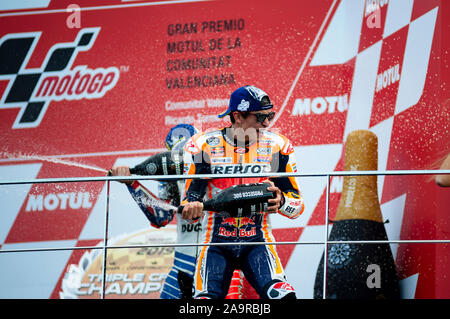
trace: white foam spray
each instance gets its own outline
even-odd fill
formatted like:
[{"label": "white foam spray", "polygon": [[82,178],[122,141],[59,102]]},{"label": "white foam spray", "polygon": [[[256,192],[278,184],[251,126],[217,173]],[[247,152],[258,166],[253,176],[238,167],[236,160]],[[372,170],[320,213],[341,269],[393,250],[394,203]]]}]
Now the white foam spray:
[{"label": "white foam spray", "polygon": [[27,154],[17,153],[19,154],[13,154],[5,152],[1,152],[0,154],[5,157],[12,160],[37,160],[50,162],[60,164],[72,166],[98,171],[104,173],[108,173],[105,169],[95,166],[67,160],[59,159],[61,158],[47,156]]}]

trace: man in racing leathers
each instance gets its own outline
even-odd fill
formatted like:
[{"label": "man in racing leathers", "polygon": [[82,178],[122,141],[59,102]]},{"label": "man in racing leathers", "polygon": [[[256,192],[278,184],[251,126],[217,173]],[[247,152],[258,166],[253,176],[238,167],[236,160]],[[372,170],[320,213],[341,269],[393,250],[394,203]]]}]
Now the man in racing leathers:
[{"label": "man in racing leathers", "polygon": [[[295,177],[274,178],[270,180],[263,178],[246,178],[245,174],[254,173],[281,172],[297,172],[294,150],[287,137],[266,130],[275,114],[271,111],[273,107],[267,94],[254,86],[244,86],[232,93],[228,110],[218,117],[230,115],[231,127],[195,135],[184,145],[184,174],[242,174],[235,178],[186,179],[182,218],[193,220],[200,217],[202,221],[202,237],[204,243],[226,243],[273,242],[270,223],[270,213],[278,213],[290,218],[297,218],[304,210],[303,202]],[[286,281],[283,267],[274,246],[269,244],[259,245],[204,245],[197,259],[194,278],[195,298],[224,298],[234,269],[241,269],[249,283],[253,286],[261,298],[279,299],[284,298],[296,298],[294,288]],[[237,184],[253,183],[267,181],[272,185],[267,189],[277,195],[274,199],[269,199],[269,208],[267,213],[254,214],[250,217],[233,218],[225,213],[203,212],[202,202],[224,189]]]},{"label": "man in racing leathers", "polygon": [[[192,298],[192,293],[193,275],[195,268],[195,263],[199,248],[198,246],[177,246],[175,249],[174,264],[164,283],[161,294],[161,299],[169,299]],[[153,227],[158,228],[163,227],[170,223],[175,216],[174,211],[156,207],[146,204],[152,202],[146,199],[152,197],[151,192],[137,180],[132,181],[124,181],[131,195],[150,222]],[[186,142],[190,137],[199,131],[189,124],[178,124],[170,130],[165,140],[165,145],[167,149],[176,151],[181,150]],[[177,221],[177,243],[198,243],[201,239],[200,235],[201,227],[201,223],[193,224],[186,220],[178,216]],[[158,197],[168,202],[174,206],[180,206],[180,193],[182,193],[184,188],[184,180],[179,181],[162,181],[158,183]],[[112,176],[131,176],[130,171],[128,166],[121,166],[111,169]],[[234,282],[242,287],[242,275],[239,273],[235,273]],[[229,298],[236,297],[230,295]]]},{"label": "man in racing leathers", "polygon": [[[175,248],[174,264],[164,283],[161,295],[161,299],[180,299],[192,288],[189,284],[193,275],[194,268],[198,247],[194,246],[183,246]],[[174,216],[174,211],[146,205],[146,198],[151,197],[149,190],[138,181],[134,180],[125,182],[131,195],[150,222],[153,227],[159,228],[165,226],[173,220]],[[181,149],[190,137],[199,131],[192,126],[187,124],[179,124],[171,129],[165,140],[165,146],[169,151]],[[180,204],[180,190],[183,189],[184,181],[177,181],[165,182],[158,183],[158,197],[169,202],[176,207]],[[182,243],[198,243],[201,225],[194,225],[181,218],[177,218],[177,242]],[[128,166],[120,166],[112,169],[112,175],[121,176],[131,176]],[[182,287],[185,282],[187,287]]]}]

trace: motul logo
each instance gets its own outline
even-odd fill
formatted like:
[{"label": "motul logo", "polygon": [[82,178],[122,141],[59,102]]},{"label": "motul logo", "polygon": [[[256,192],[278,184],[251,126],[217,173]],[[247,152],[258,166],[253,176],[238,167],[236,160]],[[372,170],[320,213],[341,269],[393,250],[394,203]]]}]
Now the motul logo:
[{"label": "motul logo", "polygon": [[322,114],[328,111],[328,113],[334,113],[337,111],[342,113],[348,109],[348,95],[347,94],[340,96],[334,96],[310,98],[305,98],[303,99],[299,98],[295,100],[294,105],[292,109],[292,116],[300,116],[314,114]]},{"label": "motul logo", "polygon": [[72,100],[99,98],[103,97],[107,91],[114,87],[119,78],[119,71],[117,67],[91,69],[86,66],[77,66],[72,70],[73,63],[79,51],[88,51],[93,45],[101,28],[85,28],[80,30],[74,42],[55,44],[49,51],[40,69],[26,69],[29,60],[33,53],[41,32],[9,34],[0,39],[0,80],[8,80],[8,84],[4,93],[0,100],[0,108],[14,108],[19,107],[20,111],[16,120],[12,127],[17,128],[38,127],[51,101]]},{"label": "motul logo", "polygon": [[396,64],[396,65],[383,72],[379,74],[378,73],[376,84],[376,92],[378,92],[383,89],[400,80],[400,77],[399,64]]},{"label": "motul logo", "polygon": [[90,196],[89,192],[78,192],[78,194],[73,192],[74,193],[62,193],[42,195],[30,195],[26,207],[26,212],[35,211],[53,211],[57,209],[62,210],[70,209],[91,208],[93,204],[90,200]]}]

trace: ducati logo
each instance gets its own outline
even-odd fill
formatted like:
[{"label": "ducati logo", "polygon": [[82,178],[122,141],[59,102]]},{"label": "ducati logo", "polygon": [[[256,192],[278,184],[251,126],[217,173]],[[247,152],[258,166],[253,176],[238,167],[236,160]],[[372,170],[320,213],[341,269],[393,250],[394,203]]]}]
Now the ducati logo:
[{"label": "ducati logo", "polygon": [[101,28],[85,28],[80,30],[74,42],[55,44],[49,51],[40,68],[36,69],[25,69],[42,32],[8,34],[0,39],[0,80],[8,80],[8,84],[0,100],[0,108],[21,108],[12,128],[21,128],[38,127],[51,101],[90,99],[103,97],[117,82],[119,78],[119,71],[117,67],[90,69],[86,66],[77,66],[72,69],[72,65],[79,51],[88,51],[93,45]]}]

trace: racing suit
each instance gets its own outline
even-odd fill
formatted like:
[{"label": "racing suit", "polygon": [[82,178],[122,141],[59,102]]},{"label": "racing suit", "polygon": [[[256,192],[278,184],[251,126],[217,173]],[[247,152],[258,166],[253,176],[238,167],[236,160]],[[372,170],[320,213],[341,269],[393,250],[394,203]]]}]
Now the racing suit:
[{"label": "racing suit", "polygon": [[[165,281],[163,287],[161,294],[161,299],[178,299],[188,297],[190,290],[185,293],[184,289],[191,290],[191,283],[198,251],[198,246],[177,246],[175,249],[174,260],[174,264]],[[128,185],[128,190],[148,219],[153,227],[158,228],[163,227],[172,221],[176,212],[170,210],[166,210],[159,208],[146,205],[147,201],[143,200],[149,191],[139,181],[135,181],[130,185]],[[200,236],[201,224],[194,225],[181,218],[177,218],[177,242],[182,243],[195,243],[199,242]],[[159,198],[169,202],[174,206],[178,206],[180,202],[180,193],[177,184],[181,182],[159,182]],[[185,287],[182,286],[185,282]],[[180,282],[182,283],[180,288]]]},{"label": "racing suit", "polygon": [[[194,135],[184,146],[184,174],[239,174],[277,172],[297,172],[294,150],[288,139],[282,135],[265,130],[261,132],[257,141],[251,144],[241,144],[231,136],[228,128]],[[295,298],[295,292],[291,285],[286,282],[284,271],[274,245],[263,244],[259,245],[213,245],[203,246],[197,259],[194,278],[195,298],[209,298],[220,299],[224,297],[234,269],[241,269],[249,283],[253,286],[261,298]],[[225,213],[217,213],[206,211],[201,220],[202,226],[202,241],[206,243],[274,242],[271,231],[270,215],[266,213],[255,214],[250,217],[233,218]],[[207,200],[222,190],[233,185],[260,182],[268,178],[255,178],[235,177],[237,178],[187,179],[182,203]],[[285,201],[277,212],[291,219],[298,217],[304,210],[303,200],[295,177],[272,178],[273,183],[281,190]]]},{"label": "racing suit", "polygon": [[[175,250],[173,266],[164,283],[161,294],[161,299],[171,299],[192,298],[192,283],[196,260],[200,247],[198,246],[177,246]],[[175,212],[173,211],[147,205],[149,201],[145,200],[150,191],[138,181],[134,181],[131,185],[127,185],[129,191],[132,196],[153,227],[158,228],[163,227],[172,221],[175,216]],[[199,243],[201,239],[201,223],[193,224],[186,220],[178,216],[177,220],[177,243]],[[182,193],[184,186],[184,181],[176,182],[160,182],[158,186],[159,188],[158,197],[166,201],[175,206],[180,205],[180,190]],[[238,299],[242,297],[243,276],[241,272],[236,271],[233,275],[233,280],[228,292],[227,299]]]}]

